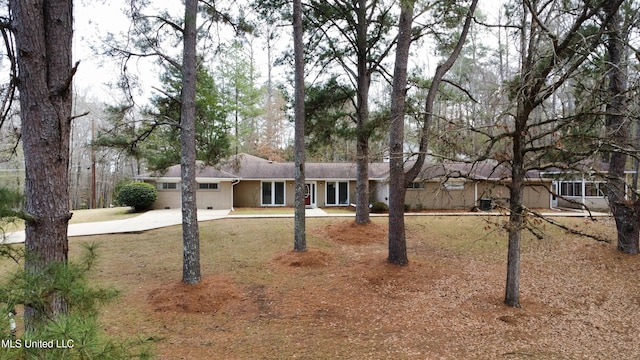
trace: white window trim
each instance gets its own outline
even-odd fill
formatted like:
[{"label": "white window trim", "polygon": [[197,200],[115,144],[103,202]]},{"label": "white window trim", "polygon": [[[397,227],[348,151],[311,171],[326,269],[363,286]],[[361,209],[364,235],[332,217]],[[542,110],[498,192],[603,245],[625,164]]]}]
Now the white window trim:
[{"label": "white window trim", "polygon": [[[156,188],[160,191],[170,191],[179,190],[179,188],[178,183],[174,182],[158,182]],[[169,188],[169,184],[175,185],[175,187]]]},{"label": "white window trim", "polygon": [[[286,204],[286,181],[270,180],[271,181],[264,180],[266,181],[261,181],[260,186],[260,200],[261,206],[285,206]],[[276,204],[275,202],[276,198],[275,193],[275,184],[277,183],[282,183],[283,185],[283,203],[281,204]],[[264,198],[263,197],[263,187],[265,183],[270,183],[271,185],[271,203],[267,204],[263,202]]]},{"label": "white window trim", "polygon": [[424,181],[414,181],[409,185],[407,189],[410,190],[424,190],[426,187],[426,185]]},{"label": "white window trim", "polygon": [[[202,182],[204,183],[198,183],[198,190],[207,191],[220,191],[220,183],[218,182],[210,182],[212,183],[206,182]],[[201,188],[200,185],[205,185],[205,184],[209,186],[214,185],[215,185],[215,188]]]},{"label": "white window trim", "polygon": [[[558,181],[558,193],[561,197],[572,198],[598,198],[598,199],[606,197],[606,191],[602,187],[602,185],[607,183],[604,181],[599,181],[577,180],[572,181]],[[571,186],[575,188],[576,184],[578,184],[580,189],[581,195],[568,195],[563,192],[563,184],[572,184]],[[597,196],[590,195],[586,195],[586,184],[596,184],[602,193],[602,195],[595,195]]]},{"label": "white window trim", "polygon": [[456,181],[452,181],[450,182],[448,181],[443,183],[443,187],[445,190],[452,191],[461,191],[465,190],[465,184],[464,182]]},{"label": "white window trim", "polygon": [[[329,207],[330,206],[348,206],[350,203],[350,186],[349,181],[342,181],[336,180],[338,181],[325,181],[325,206]],[[334,203],[330,204],[328,201],[328,190],[329,184],[334,184],[336,189]],[[340,193],[339,186],[340,183],[346,183],[347,187],[346,188],[346,203],[340,203],[339,201],[340,197]]]}]

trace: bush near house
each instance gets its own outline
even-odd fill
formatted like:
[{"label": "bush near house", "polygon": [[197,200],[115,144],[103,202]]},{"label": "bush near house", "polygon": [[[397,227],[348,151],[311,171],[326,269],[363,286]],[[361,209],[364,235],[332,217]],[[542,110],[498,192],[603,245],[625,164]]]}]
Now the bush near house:
[{"label": "bush near house", "polygon": [[388,205],[383,202],[373,202],[371,205],[371,212],[374,213],[380,213],[387,212],[388,210]]},{"label": "bush near house", "polygon": [[132,182],[122,187],[119,192],[117,199],[119,204],[127,206],[133,207],[135,211],[143,211],[148,209],[157,199],[157,190],[153,185],[142,182]]}]

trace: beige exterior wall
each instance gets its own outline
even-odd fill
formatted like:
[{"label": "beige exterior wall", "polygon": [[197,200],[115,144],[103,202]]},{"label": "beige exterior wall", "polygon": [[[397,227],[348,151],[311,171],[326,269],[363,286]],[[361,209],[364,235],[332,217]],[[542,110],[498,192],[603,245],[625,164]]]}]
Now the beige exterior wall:
[{"label": "beige exterior wall", "polygon": [[317,181],[317,187],[316,185],[317,193],[317,206],[320,207],[325,207],[326,205],[325,201],[326,187],[326,181]]},{"label": "beige exterior wall", "polygon": [[296,206],[295,205],[295,182],[293,181],[286,181],[285,184],[285,206],[290,207]]},{"label": "beige exterior wall", "polygon": [[535,185],[529,185],[524,187],[523,194],[523,202],[526,207],[533,209],[549,209],[551,205],[550,202],[551,197],[550,190],[551,186],[551,182]]},{"label": "beige exterior wall", "polygon": [[[205,209],[209,208],[217,210],[231,209],[232,205],[232,187],[231,182],[220,182],[218,190],[197,190],[197,207],[200,209]],[[152,209],[177,209],[181,208],[181,197],[180,184],[177,183],[176,189],[158,189],[158,196],[156,202],[152,205]],[[158,188],[158,184],[154,182],[150,181],[149,182]]]},{"label": "beige exterior wall", "polygon": [[[471,182],[457,183],[458,187],[453,186],[449,189],[447,189],[439,183],[433,183],[427,182],[424,189],[407,189],[406,199],[405,203],[409,205],[412,210],[421,209],[430,209],[434,210],[443,209],[448,209],[463,210],[472,208],[479,205],[478,200],[484,198],[491,198],[494,202],[503,206],[508,206],[509,198],[509,190],[507,186],[500,184],[484,182],[478,182],[476,187],[476,183]],[[529,185],[524,188],[523,199],[524,205],[530,208],[550,208],[550,194],[548,190],[552,184],[550,182],[541,184]]]},{"label": "beige exterior wall", "polygon": [[209,209],[209,208],[217,210],[230,209],[233,207],[232,200],[232,182],[220,182],[217,190],[213,190],[199,189],[196,196],[197,206],[200,209]]},{"label": "beige exterior wall", "polygon": [[234,207],[259,207],[261,202],[260,198],[261,194],[260,190],[261,182],[259,181],[241,181],[234,186]]},{"label": "beige exterior wall", "polygon": [[179,185],[178,183],[178,188],[174,190],[166,190],[158,189],[158,196],[156,202],[152,205],[152,209],[166,209],[171,208],[169,209],[181,208],[181,194]]},{"label": "beige exterior wall", "polygon": [[446,189],[439,183],[426,182],[424,189],[407,189],[405,203],[409,205],[411,210],[422,209],[470,209],[475,205],[474,196],[474,187],[473,183],[461,183],[462,188],[450,189]]}]

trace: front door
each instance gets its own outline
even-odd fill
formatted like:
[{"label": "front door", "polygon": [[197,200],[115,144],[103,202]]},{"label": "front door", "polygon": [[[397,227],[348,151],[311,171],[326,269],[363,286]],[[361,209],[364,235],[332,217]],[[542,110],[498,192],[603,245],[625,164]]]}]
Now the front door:
[{"label": "front door", "polygon": [[317,206],[316,197],[316,183],[314,182],[309,182],[305,184],[305,206],[308,207],[315,207]]}]

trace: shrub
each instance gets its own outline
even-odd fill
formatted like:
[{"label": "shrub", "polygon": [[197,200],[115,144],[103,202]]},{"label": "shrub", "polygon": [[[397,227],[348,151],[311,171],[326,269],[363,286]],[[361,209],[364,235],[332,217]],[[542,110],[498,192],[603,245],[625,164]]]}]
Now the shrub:
[{"label": "shrub", "polygon": [[388,205],[382,202],[373,202],[371,205],[371,212],[376,213],[380,213],[388,211]]},{"label": "shrub", "polygon": [[[150,359],[149,343],[143,339],[120,340],[111,337],[102,331],[103,326],[100,322],[99,310],[100,306],[116,298],[119,292],[111,288],[94,287],[89,279],[89,275],[96,260],[96,244],[85,244],[83,252],[78,262],[54,263],[36,271],[27,272],[20,266],[24,258],[12,258],[17,265],[0,283],[0,337],[5,345],[9,338],[21,346],[0,346],[0,358],[12,360],[37,359],[50,360],[71,359]],[[20,318],[25,312],[17,313],[16,309],[21,309],[28,304],[33,308],[36,316],[30,331],[13,328],[12,320],[21,323]],[[49,317],[44,314],[51,304],[54,293],[67,304],[67,313]],[[55,345],[50,348],[30,347],[22,345],[33,340]],[[5,260],[4,256],[0,255],[0,260]]]},{"label": "shrub", "polygon": [[118,198],[119,193],[122,188],[132,182],[132,178],[124,178],[126,179],[121,179],[116,182],[113,192],[113,205],[118,206],[123,206],[123,205],[119,203]]},{"label": "shrub", "polygon": [[132,182],[122,187],[118,194],[118,203],[122,205],[133,207],[135,211],[143,211],[149,208],[157,199],[157,189],[151,184],[140,182]]}]

